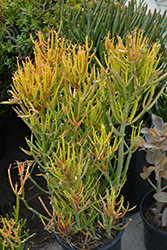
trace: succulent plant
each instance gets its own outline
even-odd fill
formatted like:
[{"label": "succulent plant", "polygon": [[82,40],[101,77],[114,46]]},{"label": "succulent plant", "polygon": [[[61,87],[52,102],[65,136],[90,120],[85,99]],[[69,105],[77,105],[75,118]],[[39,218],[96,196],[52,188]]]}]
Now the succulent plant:
[{"label": "succulent plant", "polygon": [[[29,59],[23,64],[23,69],[19,66],[14,78],[14,84],[11,91],[12,99],[9,103],[19,103],[20,107],[15,109],[18,114],[26,123],[31,129],[35,137],[35,142],[29,139],[30,152],[34,157],[42,172],[47,184],[52,207],[52,212],[48,212],[49,218],[39,215],[38,211],[29,207],[24,197],[24,189],[22,189],[21,196],[26,206],[41,217],[45,225],[48,221],[47,230],[52,229],[54,224],[60,232],[69,235],[75,234],[79,231],[84,232],[86,238],[89,236],[94,239],[97,237],[96,228],[97,224],[106,229],[108,237],[111,238],[111,228],[124,228],[115,224],[117,218],[119,218],[129,210],[128,206],[124,209],[123,202],[123,196],[119,202],[117,201],[122,184],[115,188],[112,183],[115,178],[114,171],[111,164],[111,160],[119,144],[113,132],[112,126],[110,126],[110,131],[106,131],[102,116],[102,110],[101,101],[104,82],[99,69],[92,68],[91,72],[88,71],[89,65],[94,55],[90,53],[91,48],[86,40],[85,47],[78,45],[72,45],[71,42],[59,37],[59,33],[52,31],[49,38],[46,41],[43,34],[39,33],[39,41],[34,41],[35,61],[34,65]],[[109,204],[109,196],[111,199]]]},{"label": "succulent plant", "polygon": [[[154,127],[149,129],[147,128],[143,128],[140,132],[144,134],[144,138],[143,147],[147,152],[146,156],[146,160],[152,165],[147,168],[145,166],[143,169],[143,173],[140,174],[143,179],[147,179],[151,185],[156,191],[156,192],[153,196],[157,202],[156,205],[157,210],[156,213],[154,222],[156,226],[159,226],[159,221],[161,217],[161,221],[163,227],[167,225],[167,206],[166,206],[161,215],[161,204],[167,204],[167,192],[165,192],[167,185],[163,186],[163,179],[167,179],[167,124],[161,119],[163,118],[153,115],[154,123]],[[155,172],[155,177],[156,185],[153,180],[153,179],[148,178],[152,172]]]},{"label": "succulent plant", "polygon": [[153,14],[150,9],[148,12],[148,7],[143,0],[139,2],[132,0],[127,3],[127,1],[106,1],[102,0],[98,1],[93,1],[93,7],[89,1],[84,0],[84,1],[79,10],[76,11],[70,4],[67,12],[64,11],[63,2],[62,3],[62,16],[60,17],[61,25],[61,30],[60,34],[64,35],[74,43],[85,44],[85,38],[88,34],[88,40],[89,42],[93,41],[92,52],[96,47],[96,55],[103,65],[105,65],[105,61],[103,52],[104,50],[104,41],[109,31],[113,39],[115,36],[115,44],[117,41],[117,35],[121,37],[124,43],[127,34],[136,27],[144,31],[143,36],[147,36],[149,39],[148,43],[150,44],[156,42],[158,38],[161,45],[160,54],[163,50],[163,55],[161,61],[161,65],[166,59],[166,47],[165,49],[166,29],[167,26],[166,21],[166,12],[162,15],[155,10]]},{"label": "succulent plant", "polygon": [[[52,229],[54,224],[59,230],[67,235],[75,234],[78,230],[85,233],[85,241],[89,235],[93,239],[97,238],[96,229],[97,224],[105,229],[109,238],[111,237],[110,233],[112,228],[124,228],[115,225],[116,219],[121,217],[120,208],[124,215],[129,209],[128,205],[124,208],[123,202],[124,198],[119,195],[121,189],[125,182],[129,162],[132,154],[139,144],[139,130],[132,129],[130,145],[124,153],[126,127],[134,124],[155,102],[163,90],[163,88],[155,99],[154,94],[157,87],[167,74],[163,74],[163,69],[158,69],[158,64],[161,57],[157,54],[160,48],[158,41],[149,47],[147,37],[143,37],[143,32],[135,28],[126,38],[124,46],[122,39],[118,36],[116,45],[114,39],[110,39],[110,34],[106,37],[104,46],[106,67],[103,66],[92,50],[93,44],[89,45],[88,36],[85,40],[85,45],[75,44],[58,35],[60,31],[51,30],[48,39],[39,31],[38,40],[34,41],[34,63],[28,57],[21,67],[18,63],[18,70],[14,75],[12,88],[9,92],[11,98],[8,103],[18,105],[14,108],[18,115],[30,128],[34,136],[27,141],[30,148],[29,154],[33,156],[47,182],[48,192],[51,200],[52,212],[48,211],[44,203],[44,207],[50,218],[39,214],[35,209],[29,207],[24,197],[24,191],[20,194],[26,206],[41,217],[45,226],[48,221],[47,229]],[[143,110],[139,113],[137,108],[139,100],[143,100]],[[117,164],[112,164],[112,160],[118,150]],[[99,66],[89,67],[92,60],[96,60]],[[128,155],[125,166],[123,167],[124,155]],[[30,175],[30,179],[36,184]]]}]

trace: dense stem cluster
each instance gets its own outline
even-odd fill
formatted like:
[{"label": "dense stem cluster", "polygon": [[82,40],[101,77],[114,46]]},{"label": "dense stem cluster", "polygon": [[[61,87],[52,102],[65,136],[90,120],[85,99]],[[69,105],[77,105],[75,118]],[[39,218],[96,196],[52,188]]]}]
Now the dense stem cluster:
[{"label": "dense stem cluster", "polygon": [[[115,222],[130,209],[123,205],[123,197],[119,196],[120,191],[126,180],[126,175],[131,156],[140,143],[139,137],[140,129],[133,127],[130,136],[130,145],[125,152],[126,139],[125,132],[127,127],[135,123],[146,111],[152,107],[163,90],[163,87],[158,95],[154,97],[155,91],[158,85],[167,75],[157,68],[161,56],[158,56],[159,46],[157,42],[148,48],[148,39],[143,37],[144,33],[136,28],[126,38],[124,43],[118,35],[116,46],[114,39],[110,39],[110,34],[106,37],[104,45],[106,66],[103,66],[92,50],[93,43],[90,46],[86,36],[85,46],[73,45],[71,41],[59,37],[59,32],[52,30],[47,40],[42,33],[38,32],[38,40],[34,42],[35,63],[28,59],[23,63],[23,67],[18,66],[18,70],[14,75],[11,93],[12,99],[7,102],[13,104],[18,104],[15,110],[18,114],[30,128],[35,138],[27,141],[30,148],[30,153],[34,158],[47,182],[52,208],[52,213],[47,210],[46,205],[42,203],[50,218],[40,215],[44,223],[49,220],[48,229],[50,229],[55,225],[60,232],[70,236],[80,231],[95,238],[97,224],[106,229],[107,237],[111,238],[111,229],[116,227]],[[34,212],[40,214],[34,209],[29,207],[23,192],[19,192],[26,206]],[[90,67],[92,60],[96,60],[99,66]],[[23,186],[28,174],[20,180]],[[142,104],[143,110],[138,112],[139,103]],[[127,155],[126,162],[124,162],[124,155]]]}]

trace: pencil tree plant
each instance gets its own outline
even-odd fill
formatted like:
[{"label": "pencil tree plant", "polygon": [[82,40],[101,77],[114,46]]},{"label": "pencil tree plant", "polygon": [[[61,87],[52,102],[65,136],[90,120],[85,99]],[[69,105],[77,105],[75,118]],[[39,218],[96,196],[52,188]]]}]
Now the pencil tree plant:
[{"label": "pencil tree plant", "polygon": [[[52,30],[47,40],[42,33],[38,32],[38,40],[34,41],[34,63],[28,57],[22,66],[18,65],[18,69],[14,75],[10,93],[11,98],[7,103],[16,104],[15,110],[18,115],[30,128],[32,132],[32,138],[26,141],[30,148],[29,154],[33,156],[46,180],[52,207],[52,213],[44,206],[50,217],[39,215],[38,211],[29,207],[24,195],[24,188],[21,198],[28,207],[45,221],[49,222],[46,227],[50,230],[55,225],[59,232],[67,235],[71,235],[81,232],[85,235],[85,245],[89,237],[94,239],[99,237],[97,233],[97,226],[106,230],[107,237],[111,239],[111,229],[122,229],[126,226],[119,224],[118,219],[128,211],[129,207],[124,207],[120,191],[126,180],[126,175],[131,156],[140,143],[139,139],[140,125],[138,131],[133,125],[147,110],[151,108],[162,93],[163,89],[155,96],[155,90],[163,79],[167,77],[167,74],[163,74],[163,69],[157,68],[161,56],[157,53],[160,48],[158,41],[149,47],[147,38],[143,36],[144,32],[136,29],[127,35],[124,43],[118,35],[116,46],[114,39],[110,39],[110,33],[106,38],[104,56],[107,67],[103,66],[92,50],[92,45],[89,45],[87,36],[84,46],[77,44],[73,45],[72,42],[60,37],[58,32]],[[129,147],[125,144],[126,126],[132,126],[130,137],[131,142]],[[88,67],[94,58],[100,67],[95,64],[92,68]],[[115,156],[115,151],[119,151],[115,161],[111,161]],[[138,105],[142,102],[142,111],[138,110]],[[128,155],[124,168],[123,164],[125,155]],[[39,185],[29,175],[34,184]],[[124,145],[128,147],[124,152]]]}]

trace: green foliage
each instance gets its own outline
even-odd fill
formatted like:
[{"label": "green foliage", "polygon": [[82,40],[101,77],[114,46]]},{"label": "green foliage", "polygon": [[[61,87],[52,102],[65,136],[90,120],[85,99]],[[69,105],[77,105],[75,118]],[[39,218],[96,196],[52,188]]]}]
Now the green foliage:
[{"label": "green foliage", "polygon": [[[69,6],[68,11],[63,13],[62,20],[62,25],[60,34],[66,37],[71,40],[74,44],[77,43],[84,44],[85,38],[88,34],[88,40],[90,44],[93,40],[92,53],[96,48],[96,54],[95,54],[103,66],[107,67],[106,66],[104,51],[105,51],[104,41],[110,31],[110,38],[115,38],[114,43],[118,42],[117,35],[120,36],[124,44],[127,34],[136,27],[144,31],[143,38],[148,36],[148,46],[158,41],[160,45],[159,54],[162,54],[159,62],[158,66],[165,65],[166,70],[167,54],[166,46],[167,34],[166,11],[163,15],[155,10],[154,13],[148,11],[148,7],[142,0],[137,5],[137,1],[133,0],[127,3],[126,5],[124,1],[117,2],[115,1],[105,1],[101,0],[97,2],[93,2],[93,6],[90,7],[90,3],[85,0],[79,11],[75,11],[72,7]],[[154,93],[155,98],[161,90],[164,84],[165,84],[165,80],[162,80],[160,85],[156,89]],[[142,98],[138,104],[137,109],[140,113],[142,109]],[[91,66],[97,62],[93,60]]]},{"label": "green foliage", "polygon": [[[36,31],[41,30],[47,32],[51,27],[56,25],[55,12],[58,8],[57,1],[46,1],[41,0],[37,1],[25,1],[17,0],[19,1],[13,0],[9,1],[3,0],[4,4],[4,9],[5,15],[3,20],[1,16],[1,21],[4,26],[5,24],[5,29],[3,37],[1,41],[1,45],[3,46],[4,53],[6,53],[8,60],[5,62],[11,72],[15,71],[17,66],[16,61],[16,57],[23,59],[28,56],[32,55],[32,50],[33,52],[32,46],[33,44],[29,35],[32,34],[34,38]],[[13,56],[13,63],[11,60]]]},{"label": "green foliage", "polygon": [[[38,40],[34,41],[34,62],[27,58],[14,74],[12,88],[10,92],[12,98],[7,103],[18,104],[15,110],[18,114],[30,128],[35,138],[27,141],[30,148],[30,154],[34,157],[47,183],[53,211],[48,213],[47,207],[43,205],[50,218],[40,215],[43,220],[49,221],[47,228],[51,230],[54,223],[60,232],[70,236],[80,231],[96,239],[96,226],[99,222],[101,227],[105,228],[109,238],[111,229],[116,227],[115,219],[119,218],[121,208],[125,214],[129,209],[123,207],[123,197],[117,202],[121,188],[124,184],[131,156],[139,144],[139,130],[133,127],[131,137],[131,144],[129,148],[125,142],[125,130],[127,126],[132,125],[149,109],[153,106],[163,89],[155,99],[154,94],[161,81],[167,77],[158,66],[161,58],[158,54],[160,47],[157,41],[152,46],[148,46],[148,38],[143,37],[143,32],[135,28],[132,32],[127,34],[124,46],[122,38],[117,35],[117,42],[108,35],[105,39],[104,47],[106,68],[101,63],[99,59],[95,56],[95,52],[91,53],[93,44],[89,45],[88,36],[86,37],[84,46],[77,44],[73,45],[71,41],[59,36],[59,32],[52,30],[48,39],[39,31]],[[29,162],[26,173],[24,164],[20,165],[20,173],[25,173],[24,178],[21,174],[21,185],[19,192],[27,207],[30,208],[24,198],[24,184],[29,175]],[[117,166],[111,162],[117,149],[118,153]],[[92,60],[96,60],[99,66],[89,67]],[[138,113],[138,104],[141,100],[143,110]],[[125,167],[123,165],[125,155],[127,155]],[[39,215],[38,211],[30,209]],[[15,188],[11,185],[15,193]],[[126,144],[126,153],[124,150]]]},{"label": "green foliage", "polygon": [[[107,84],[104,75],[106,72],[94,66],[89,73],[89,65],[95,54],[90,53],[91,49],[88,45],[88,40],[86,39],[85,46],[75,45],[63,38],[59,38],[59,34],[53,30],[47,40],[42,33],[38,32],[38,41],[34,41],[35,60],[33,64],[29,58],[23,63],[23,67],[18,65],[18,71],[14,74],[12,90],[10,92],[12,98],[9,103],[15,103],[19,104],[15,110],[18,114],[31,129],[37,142],[33,144],[33,139],[27,141],[30,147],[30,153],[35,159],[46,179],[47,183],[53,210],[52,214],[48,213],[51,218],[51,228],[53,225],[53,220],[61,233],[69,235],[81,231],[95,239],[96,237],[96,226],[99,220],[102,225],[107,228],[108,233],[115,226],[115,219],[120,217],[120,208],[125,214],[129,209],[123,207],[123,196],[118,204],[119,208],[116,210],[117,197],[119,196],[120,190],[125,180],[125,176],[121,176],[122,168],[117,175],[114,166],[110,163],[120,143],[124,143],[124,133],[118,131],[110,124],[107,130],[104,120],[102,105],[103,102],[109,103],[107,91]],[[118,180],[118,185],[113,185],[114,179]],[[108,208],[109,201],[108,194],[112,201]],[[109,114],[112,106],[108,106]],[[24,189],[21,184],[21,189],[24,193]],[[24,185],[24,179],[22,176],[22,182]],[[22,194],[23,199],[26,197]],[[112,238],[109,233],[108,237]],[[121,157],[123,160],[123,152]],[[28,206],[24,199],[25,204]]]},{"label": "green foliage", "polygon": [[[4,27],[4,33],[1,39],[1,45],[4,51],[7,55],[8,59],[12,58],[13,55],[15,64],[13,64],[10,60],[5,62],[11,71],[11,72],[15,71],[17,67],[16,62],[16,57],[23,59],[28,56],[33,56],[32,41],[30,37],[30,33],[35,39],[36,35],[36,31],[40,30],[46,34],[53,26],[55,28],[59,26],[59,22],[61,11],[61,1],[53,0],[46,1],[42,0],[29,1],[21,0],[2,0],[1,3],[3,10],[0,14],[1,25],[5,26]],[[71,6],[75,6],[75,4],[79,4],[80,1],[71,1]],[[64,12],[66,9],[64,6]]]},{"label": "green foliage", "polygon": [[[35,63],[28,59],[23,63],[23,67],[18,65],[18,71],[14,74],[12,90],[10,92],[13,99],[8,102],[12,104],[16,103],[20,106],[15,110],[18,114],[32,130],[39,145],[33,149],[38,152],[42,157],[44,165],[44,172],[46,169],[46,165],[53,150],[57,147],[57,143],[60,139],[62,134],[66,133],[66,141],[70,142],[74,139],[74,144],[79,142],[88,136],[92,135],[93,132],[101,134],[99,130],[101,125],[104,125],[107,133],[110,133],[112,127],[113,131],[117,137],[117,143],[120,143],[120,157],[118,157],[118,166],[116,172],[113,170],[113,180],[117,178],[117,188],[123,182],[126,175],[127,168],[122,169],[123,163],[123,154],[125,131],[127,126],[132,125],[139,119],[152,107],[163,91],[163,87],[155,99],[155,93],[156,89],[165,78],[167,74],[163,74],[163,70],[157,68],[161,58],[158,54],[160,46],[157,42],[150,46],[148,44],[148,39],[138,29],[134,29],[133,32],[127,35],[125,47],[121,38],[117,36],[118,42],[115,46],[115,39],[110,40],[109,33],[105,41],[105,59],[107,67],[106,69],[94,54],[91,54],[92,46],[89,47],[88,37],[86,38],[85,47],[78,45],[74,45],[63,38],[59,38],[59,34],[54,31],[50,32],[50,36],[46,41],[43,33],[38,33],[38,37],[39,41],[34,41]],[[101,70],[94,66],[89,73],[89,65],[93,59],[97,61]],[[127,153],[132,153],[132,149],[135,145],[135,136],[134,130],[131,136],[131,148]],[[138,108],[140,101],[143,109],[139,112]],[[115,126],[116,122],[119,126]]]},{"label": "green foliage", "polygon": [[62,19],[62,23],[61,34],[65,35],[69,39],[73,41],[73,43],[79,43],[84,44],[87,34],[89,42],[93,41],[93,45],[92,50],[96,49],[96,55],[102,64],[105,65],[104,54],[103,55],[104,47],[104,40],[109,31],[112,38],[118,35],[125,41],[126,36],[128,32],[130,32],[136,27],[140,29],[145,31],[144,36],[149,36],[149,44],[150,44],[158,40],[161,45],[160,53],[163,52],[161,63],[166,61],[167,53],[165,47],[165,40],[166,38],[165,33],[167,25],[164,25],[166,18],[166,12],[162,15],[158,12],[151,13],[151,11],[148,11],[148,7],[142,0],[139,4],[134,0],[133,0],[125,4],[125,1],[105,1],[101,0],[96,2],[93,2],[93,6],[90,7],[90,3],[85,0],[79,11],[77,11],[69,5],[68,11],[63,13]]},{"label": "green foliage", "polygon": [[[8,99],[6,97],[7,90],[9,86],[8,81],[10,77],[9,78],[9,74],[7,74],[7,68],[5,64],[5,63],[7,60],[7,56],[5,52],[5,50],[10,51],[10,42],[8,42],[7,46],[5,49],[5,45],[0,42],[0,101],[1,101]],[[5,27],[6,27],[4,22],[5,16],[5,14],[4,5],[2,1],[0,1],[0,28],[1,32],[0,33],[0,41],[2,41],[5,33]],[[2,114],[5,109],[5,105],[2,110],[1,109],[0,114],[1,112]],[[10,82],[11,84],[11,79]]]},{"label": "green foliage", "polygon": [[[108,103],[106,102],[103,107],[104,114],[107,114],[109,122],[112,123],[112,117],[114,117],[120,127],[119,132],[125,135],[126,127],[132,125],[142,117],[155,103],[163,91],[165,86],[161,89],[156,97],[155,96],[156,89],[161,83],[161,81],[167,78],[167,74],[164,74],[163,70],[159,69],[158,66],[161,57],[158,54],[160,46],[157,41],[150,47],[148,43],[149,39],[145,37],[141,31],[136,28],[132,32],[127,34],[124,45],[122,40],[118,35],[117,38],[118,42],[115,46],[115,41],[109,38],[110,33],[105,40],[105,60],[107,68],[103,67],[98,59],[97,60],[104,71],[104,77],[107,88],[104,96],[108,96]],[[123,162],[123,158],[118,156],[118,164],[116,172],[117,177],[119,172],[125,173],[122,170]],[[121,155],[124,150],[124,143],[122,140],[119,147],[119,155]],[[111,113],[106,109],[110,105]],[[133,141],[131,133],[131,142]],[[139,109],[140,104],[142,108]]]}]

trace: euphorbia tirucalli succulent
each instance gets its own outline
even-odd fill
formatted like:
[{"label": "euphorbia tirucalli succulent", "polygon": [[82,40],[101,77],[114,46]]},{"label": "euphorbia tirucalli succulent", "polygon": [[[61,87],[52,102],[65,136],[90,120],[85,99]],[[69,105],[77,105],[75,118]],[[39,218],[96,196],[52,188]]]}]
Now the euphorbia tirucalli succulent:
[{"label": "euphorbia tirucalli succulent", "polygon": [[[167,179],[167,123],[164,123],[163,119],[160,117],[153,115],[154,123],[154,127],[150,129],[144,127],[141,131],[144,135],[143,149],[147,150],[146,159],[150,164],[151,166],[143,168],[143,173],[140,174],[143,179],[147,179],[150,184],[156,191],[156,192],[153,196],[157,202],[156,204],[156,208],[154,220],[154,225],[157,227],[161,226],[159,225],[166,226],[167,224],[167,209],[166,205],[163,211],[162,208],[162,204],[167,204],[167,192],[165,192],[167,185],[163,183],[163,179]],[[155,171],[155,182],[149,177],[153,171],[154,173]]]},{"label": "euphorbia tirucalli succulent", "polygon": [[[36,140],[34,144],[32,139],[28,143],[30,146],[30,152],[34,157],[40,168],[47,183],[51,201],[52,209],[52,213],[45,207],[50,217],[51,218],[47,218],[31,208],[30,209],[37,214],[45,221],[49,221],[48,231],[55,225],[61,233],[68,235],[75,234],[82,231],[85,237],[97,238],[97,228],[102,227],[106,230],[108,238],[111,238],[111,229],[115,228],[120,229],[124,227],[119,220],[129,209],[123,207],[123,196],[120,201],[116,201],[120,192],[122,184],[115,188],[113,187],[112,182],[115,178],[111,163],[111,160],[120,142],[114,134],[112,125],[106,132],[106,127],[102,115],[102,99],[105,84],[101,75],[100,69],[93,67],[89,73],[89,64],[95,54],[90,54],[90,48],[86,39],[85,47],[78,45],[73,45],[68,41],[59,38],[56,32],[52,31],[46,42],[43,35],[39,32],[39,41],[34,42],[35,48],[35,61],[33,64],[29,59],[23,64],[23,68],[19,67],[13,78],[13,84],[11,92],[13,99],[8,102],[20,104],[15,110],[18,114],[32,130]],[[22,191],[21,198],[29,209],[23,190]]]},{"label": "euphorbia tirucalli succulent", "polygon": [[[156,68],[159,60],[158,53],[159,46],[156,42],[152,47],[148,48],[147,39],[143,39],[143,33],[136,29],[126,39],[125,46],[119,36],[117,45],[107,37],[105,43],[106,48],[105,55],[107,68],[103,67],[99,61],[100,68],[89,66],[95,55],[90,53],[91,49],[86,38],[85,46],[74,45],[69,41],[59,37],[59,32],[51,31],[49,38],[45,39],[44,35],[38,33],[38,41],[34,41],[35,60],[33,64],[29,58],[23,63],[23,67],[18,66],[18,71],[14,73],[12,90],[10,92],[12,99],[8,102],[18,104],[15,109],[17,113],[31,129],[35,139],[27,140],[30,147],[30,154],[32,154],[39,166],[47,183],[53,212],[51,212],[43,205],[51,218],[40,215],[44,220],[49,221],[48,229],[52,228],[54,223],[61,233],[74,234],[79,231],[84,233],[86,238],[97,238],[97,225],[106,229],[107,237],[111,238],[111,229],[116,227],[120,229],[122,225],[117,224],[120,217],[127,212],[129,208],[123,208],[123,198],[119,201],[118,197],[125,180],[131,155],[139,143],[135,138],[139,138],[139,134],[134,127],[130,136],[131,145],[124,153],[125,135],[125,129],[139,119],[156,101],[158,97],[154,98],[154,91],[161,80],[165,78],[167,74],[161,76],[162,72]],[[111,161],[115,154],[118,150],[118,163],[114,165]],[[138,103],[143,102],[143,111],[138,113]],[[125,154],[129,154],[124,169],[123,164]],[[29,208],[24,198],[24,193],[21,197]]]}]

